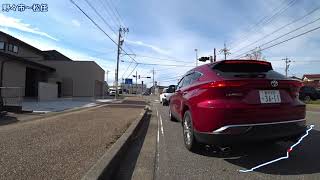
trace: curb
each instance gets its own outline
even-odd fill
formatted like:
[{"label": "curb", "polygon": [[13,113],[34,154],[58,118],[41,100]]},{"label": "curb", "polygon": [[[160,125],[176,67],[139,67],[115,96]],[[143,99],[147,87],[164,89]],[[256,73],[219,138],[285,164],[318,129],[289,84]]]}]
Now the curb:
[{"label": "curb", "polygon": [[119,166],[121,162],[122,158],[127,151],[130,145],[131,140],[135,137],[134,136],[138,131],[142,124],[142,123],[146,116],[149,109],[150,108],[146,105],[144,109],[145,110],[142,110],[139,116],[129,127],[125,132],[107,151],[90,169],[82,178],[82,180],[108,179],[112,179],[112,176]]}]

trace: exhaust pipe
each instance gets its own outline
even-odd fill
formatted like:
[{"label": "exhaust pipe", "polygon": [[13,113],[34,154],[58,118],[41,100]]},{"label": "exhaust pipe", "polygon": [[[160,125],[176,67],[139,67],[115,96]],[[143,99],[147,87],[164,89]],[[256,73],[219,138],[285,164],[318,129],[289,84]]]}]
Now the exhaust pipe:
[{"label": "exhaust pipe", "polygon": [[227,154],[231,152],[231,148],[229,147],[219,147],[220,151],[225,154]]}]

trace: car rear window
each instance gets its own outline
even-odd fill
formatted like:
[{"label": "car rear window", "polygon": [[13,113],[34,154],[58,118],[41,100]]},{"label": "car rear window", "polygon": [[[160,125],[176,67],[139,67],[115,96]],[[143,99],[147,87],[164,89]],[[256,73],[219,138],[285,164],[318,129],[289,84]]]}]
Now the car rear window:
[{"label": "car rear window", "polygon": [[227,79],[241,78],[246,79],[251,78],[272,79],[285,79],[287,78],[283,75],[273,70],[271,63],[265,61],[243,60],[226,60],[228,61],[217,62],[219,63],[213,65],[212,68],[220,76]]},{"label": "car rear window", "polygon": [[267,72],[271,70],[273,70],[271,64],[272,63],[262,61],[246,60],[247,61],[235,60],[229,60],[216,64],[211,68],[223,72],[245,73],[262,72]]}]

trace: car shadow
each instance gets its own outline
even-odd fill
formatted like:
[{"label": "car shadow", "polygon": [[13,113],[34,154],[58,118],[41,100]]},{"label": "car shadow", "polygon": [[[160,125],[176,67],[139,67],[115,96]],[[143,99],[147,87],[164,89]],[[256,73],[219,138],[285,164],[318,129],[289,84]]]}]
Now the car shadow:
[{"label": "car shadow", "polygon": [[[288,175],[308,174],[319,173],[320,171],[320,131],[316,130],[311,130],[309,136],[303,139],[303,141],[291,151],[289,159],[285,159],[263,167],[259,168],[254,171],[267,174]],[[280,143],[269,144],[271,143],[248,144],[243,144],[240,146],[234,146],[230,152],[231,153],[226,154],[215,152],[214,148],[208,147],[203,147],[196,151],[195,153],[205,156],[221,158],[230,163],[241,167],[241,169],[250,169],[256,166],[264,163],[281,157],[286,156],[286,152],[289,147],[295,143],[293,142],[278,142]]]}]

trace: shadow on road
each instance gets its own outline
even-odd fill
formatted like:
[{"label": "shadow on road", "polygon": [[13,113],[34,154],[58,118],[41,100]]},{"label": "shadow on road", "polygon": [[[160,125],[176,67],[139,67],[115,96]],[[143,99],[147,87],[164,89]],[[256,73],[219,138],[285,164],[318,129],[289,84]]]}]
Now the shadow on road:
[{"label": "shadow on road", "polygon": [[[254,171],[267,174],[288,175],[308,174],[319,173],[320,171],[320,131],[312,130],[308,136],[297,146],[294,149],[290,154],[290,158],[283,160],[277,162],[260,168]],[[215,152],[213,148],[207,147],[203,147],[199,149],[196,153],[205,156],[223,158],[230,163],[241,167],[241,169],[249,169],[256,166],[261,164],[278,158],[286,155],[287,150],[294,142],[280,142],[273,144],[268,143],[252,144],[243,144],[240,146],[233,147],[232,150],[229,154],[223,154]]]},{"label": "shadow on road", "polygon": [[151,117],[151,111],[148,111],[148,113],[140,127],[139,130],[136,135],[131,141],[129,150],[126,153],[125,157],[122,157],[122,161],[121,165],[122,166],[117,169],[115,174],[113,174],[113,179],[131,179],[132,176],[135,169],[136,164],[146,136],[148,129]]},{"label": "shadow on road", "polygon": [[6,113],[1,113],[0,116],[0,126],[9,124],[18,122],[18,119],[15,117],[13,117],[9,115]]}]

